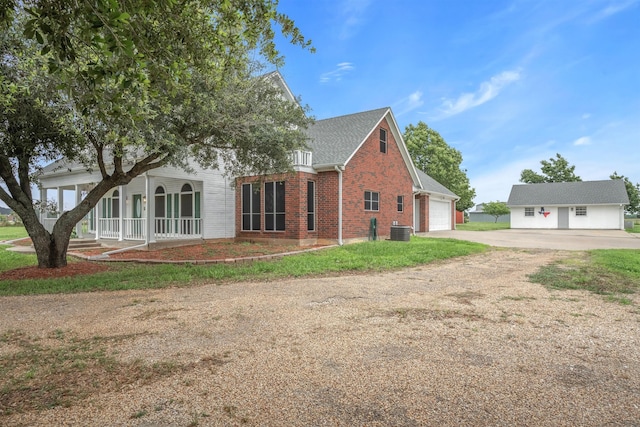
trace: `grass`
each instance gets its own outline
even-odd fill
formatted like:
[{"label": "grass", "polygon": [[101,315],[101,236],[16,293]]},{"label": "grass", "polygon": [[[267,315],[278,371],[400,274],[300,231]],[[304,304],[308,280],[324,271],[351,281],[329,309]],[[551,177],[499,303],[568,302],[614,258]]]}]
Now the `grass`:
[{"label": "grass", "polygon": [[640,222],[636,221],[634,224],[634,227],[630,229],[625,230],[630,233],[640,233]]},{"label": "grass", "polygon": [[529,276],[531,281],[542,284],[552,289],[562,289],[585,290],[605,296],[607,301],[616,302],[626,305],[632,304],[632,300],[627,296],[640,291],[640,251],[634,250],[618,249],[614,250],[597,250],[589,251],[575,257],[542,267],[539,271]]},{"label": "grass", "polygon": [[497,230],[510,229],[510,223],[506,222],[490,223],[492,222],[470,222],[462,224],[457,224],[455,228],[459,230],[470,231],[486,231]]},{"label": "grass", "polygon": [[108,349],[111,344],[136,338],[133,336],[95,337],[87,339],[79,339],[73,336],[68,336],[62,331],[57,331],[47,338],[51,345],[46,345],[39,339],[27,336],[24,332],[17,330],[4,331],[0,337],[0,342],[16,350],[0,354],[0,370],[3,380],[0,386],[0,417],[32,410],[43,410],[59,406],[68,407],[94,394],[118,390],[127,385],[132,384],[139,386],[149,384],[178,372],[185,372],[193,367],[167,362],[147,364],[138,360],[131,362],[119,362]]},{"label": "grass", "polygon": [[[33,280],[3,280],[0,284],[0,296],[15,295],[87,292],[92,291],[161,288],[171,286],[185,286],[201,283],[219,283],[249,280],[271,280],[288,277],[316,276],[358,272],[378,272],[420,265],[440,260],[482,252],[488,247],[482,244],[458,240],[412,237],[410,242],[384,241],[365,242],[280,258],[275,260],[236,264],[185,265],[159,264],[109,263],[109,270],[89,275]],[[8,252],[5,247],[0,247],[0,272],[26,265],[35,265],[35,256]]]},{"label": "grass", "polygon": [[17,239],[28,237],[28,234],[23,226],[2,226],[0,229],[0,241],[12,240]]}]

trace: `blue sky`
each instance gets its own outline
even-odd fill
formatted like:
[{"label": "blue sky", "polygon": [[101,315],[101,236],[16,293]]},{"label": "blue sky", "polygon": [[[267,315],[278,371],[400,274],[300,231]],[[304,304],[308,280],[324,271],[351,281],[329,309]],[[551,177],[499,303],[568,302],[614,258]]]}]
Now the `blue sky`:
[{"label": "blue sky", "polygon": [[423,121],[442,135],[448,144],[461,151],[471,184],[477,191],[476,203],[507,199],[512,185],[519,183],[520,172],[527,168],[540,171],[540,162],[559,153],[576,167],[575,173],[585,180],[607,179],[615,171],[630,178],[635,183],[640,182],[640,0],[504,0],[280,0],[279,10],[294,20],[305,36],[312,40],[317,51],[314,55],[280,39],[278,45],[287,62],[280,70],[292,91],[311,107],[313,116],[320,119],[390,106],[401,128]]}]

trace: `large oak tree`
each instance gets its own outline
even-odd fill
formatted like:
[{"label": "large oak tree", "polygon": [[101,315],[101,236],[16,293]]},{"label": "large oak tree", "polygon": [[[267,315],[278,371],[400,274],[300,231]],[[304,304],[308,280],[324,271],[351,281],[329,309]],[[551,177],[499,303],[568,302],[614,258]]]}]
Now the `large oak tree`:
[{"label": "large oak tree", "polygon": [[404,139],[411,157],[418,168],[460,197],[456,205],[456,209],[462,212],[474,206],[473,200],[476,194],[475,189],[471,187],[466,171],[460,167],[463,159],[460,151],[448,145],[442,136],[436,131],[428,127],[424,122],[420,121],[416,126],[411,124],[405,128]]},{"label": "large oak tree", "polygon": [[[277,0],[126,0],[0,0],[0,92],[0,199],[20,216],[34,244],[40,268],[66,266],[66,253],[72,229],[112,187],[129,183],[133,178],[152,169],[172,164],[189,170],[191,161],[209,169],[223,166],[228,174],[262,174],[289,169],[289,152],[305,145],[303,130],[310,122],[304,109],[284,99],[274,85],[261,75],[263,64],[281,65],[282,59],[274,43],[276,28],[302,48],[311,48],[291,19],[277,11]],[[99,181],[78,206],[60,216],[50,234],[40,223],[31,188],[43,163],[62,157],[80,163],[99,174]]]}]

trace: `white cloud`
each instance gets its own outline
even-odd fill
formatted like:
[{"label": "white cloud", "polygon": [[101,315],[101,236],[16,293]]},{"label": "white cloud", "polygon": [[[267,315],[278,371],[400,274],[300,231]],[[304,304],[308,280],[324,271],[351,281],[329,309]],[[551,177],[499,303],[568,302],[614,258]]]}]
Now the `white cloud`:
[{"label": "white cloud", "polygon": [[589,113],[585,113],[580,117],[585,120],[590,118],[591,116],[591,114]]},{"label": "white cloud", "polygon": [[342,24],[339,33],[339,38],[343,40],[350,38],[356,33],[357,28],[361,26],[364,21],[364,15],[372,0],[344,0],[342,4],[336,7]]},{"label": "white cloud", "polygon": [[575,140],[573,143],[574,146],[590,145],[591,143],[591,141],[590,137],[584,136]]},{"label": "white cloud", "polygon": [[331,71],[321,74],[320,79],[320,83],[327,83],[333,81],[340,81],[345,74],[355,69],[352,63],[348,62],[344,62],[337,64],[337,68]]},{"label": "white cloud", "polygon": [[424,104],[424,101],[422,100],[423,92],[418,90],[405,97],[393,104],[393,108],[396,112],[396,116],[400,116],[414,110],[414,109],[418,108]]},{"label": "white cloud", "polygon": [[441,114],[441,118],[452,116],[483,104],[494,98],[508,85],[520,79],[520,72],[516,70],[512,71],[505,71],[493,77],[488,81],[482,83],[477,91],[473,93],[464,93],[454,100],[448,99],[444,99],[442,103]]},{"label": "white cloud", "polygon": [[608,6],[598,12],[591,22],[596,22],[600,20],[605,19],[613,15],[617,14],[634,6],[637,5],[639,0],[625,0],[621,1],[615,1],[611,2]]}]

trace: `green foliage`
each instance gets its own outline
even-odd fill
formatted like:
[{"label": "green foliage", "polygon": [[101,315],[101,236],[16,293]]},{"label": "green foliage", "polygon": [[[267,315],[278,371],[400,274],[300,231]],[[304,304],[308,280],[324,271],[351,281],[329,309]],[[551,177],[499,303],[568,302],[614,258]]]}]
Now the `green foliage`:
[{"label": "green foliage", "polygon": [[528,276],[531,281],[545,285],[553,289],[568,289],[577,290],[582,289],[607,296],[609,300],[627,304],[629,299],[626,295],[636,293],[640,287],[640,252],[635,250],[595,250],[587,252],[576,259],[567,260],[542,267],[539,271]]},{"label": "green foliage", "polygon": [[543,160],[540,162],[542,166],[541,169],[542,174],[539,174],[529,169],[522,170],[520,181],[526,183],[540,183],[563,182],[568,182],[581,181],[581,178],[574,174],[575,166],[570,166],[567,160],[557,153],[555,158],[550,158],[549,161]]},{"label": "green foliage", "polygon": [[474,206],[475,189],[470,187],[470,183],[465,169],[461,169],[462,155],[460,151],[448,145],[441,135],[436,131],[428,127],[424,122],[420,121],[417,126],[411,125],[407,126],[403,137],[416,167],[424,172],[461,198],[456,204],[457,210],[464,211]]},{"label": "green foliage", "polygon": [[495,217],[495,222],[497,223],[498,218],[503,215],[507,215],[510,213],[510,209],[508,207],[505,202],[494,201],[496,202],[488,202],[483,204],[483,212],[487,214]]},{"label": "green foliage", "polygon": [[609,177],[612,179],[621,179],[624,181],[627,192],[629,199],[629,205],[625,206],[625,212],[630,215],[640,214],[640,183],[633,184],[628,177],[626,177],[623,175],[618,175],[616,171]]},{"label": "green foliage", "polygon": [[[110,270],[86,276],[80,276],[52,279],[30,280],[5,280],[0,283],[0,295],[15,295],[86,292],[100,290],[115,290],[161,288],[171,286],[188,286],[192,284],[206,282],[223,282],[249,280],[274,280],[284,277],[296,277],[335,274],[350,272],[377,272],[429,263],[438,260],[481,252],[486,249],[486,245],[470,242],[446,239],[435,239],[412,237],[411,242],[379,241],[366,242],[284,257],[276,260],[234,264],[190,265],[159,264],[155,265],[110,262]],[[8,252],[0,247],[0,260],[13,256],[23,259],[19,264],[14,261],[10,264],[3,262],[0,266],[0,272],[18,266],[29,264],[33,265],[35,261],[33,256]]]},{"label": "green foliage", "polygon": [[[275,26],[294,44],[306,48],[311,47],[292,20],[277,11],[275,0],[160,0],[151,2],[140,0],[123,2],[108,0],[66,2],[55,0],[2,1],[5,8],[0,15],[0,52],[3,58],[0,71],[0,134],[0,198],[22,218],[33,239],[41,266],[60,266],[66,263],[66,249],[71,231],[107,191],[155,168],[172,165],[189,171],[193,161],[205,168],[223,168],[230,175],[263,174],[290,169],[289,153],[305,146],[304,128],[313,120],[306,115],[306,108],[283,98],[270,77],[260,77],[266,64],[277,67],[284,61],[275,46]],[[51,234],[39,225],[30,188],[42,164],[61,157],[78,162],[96,174],[96,184],[78,206],[60,216]]]}]

